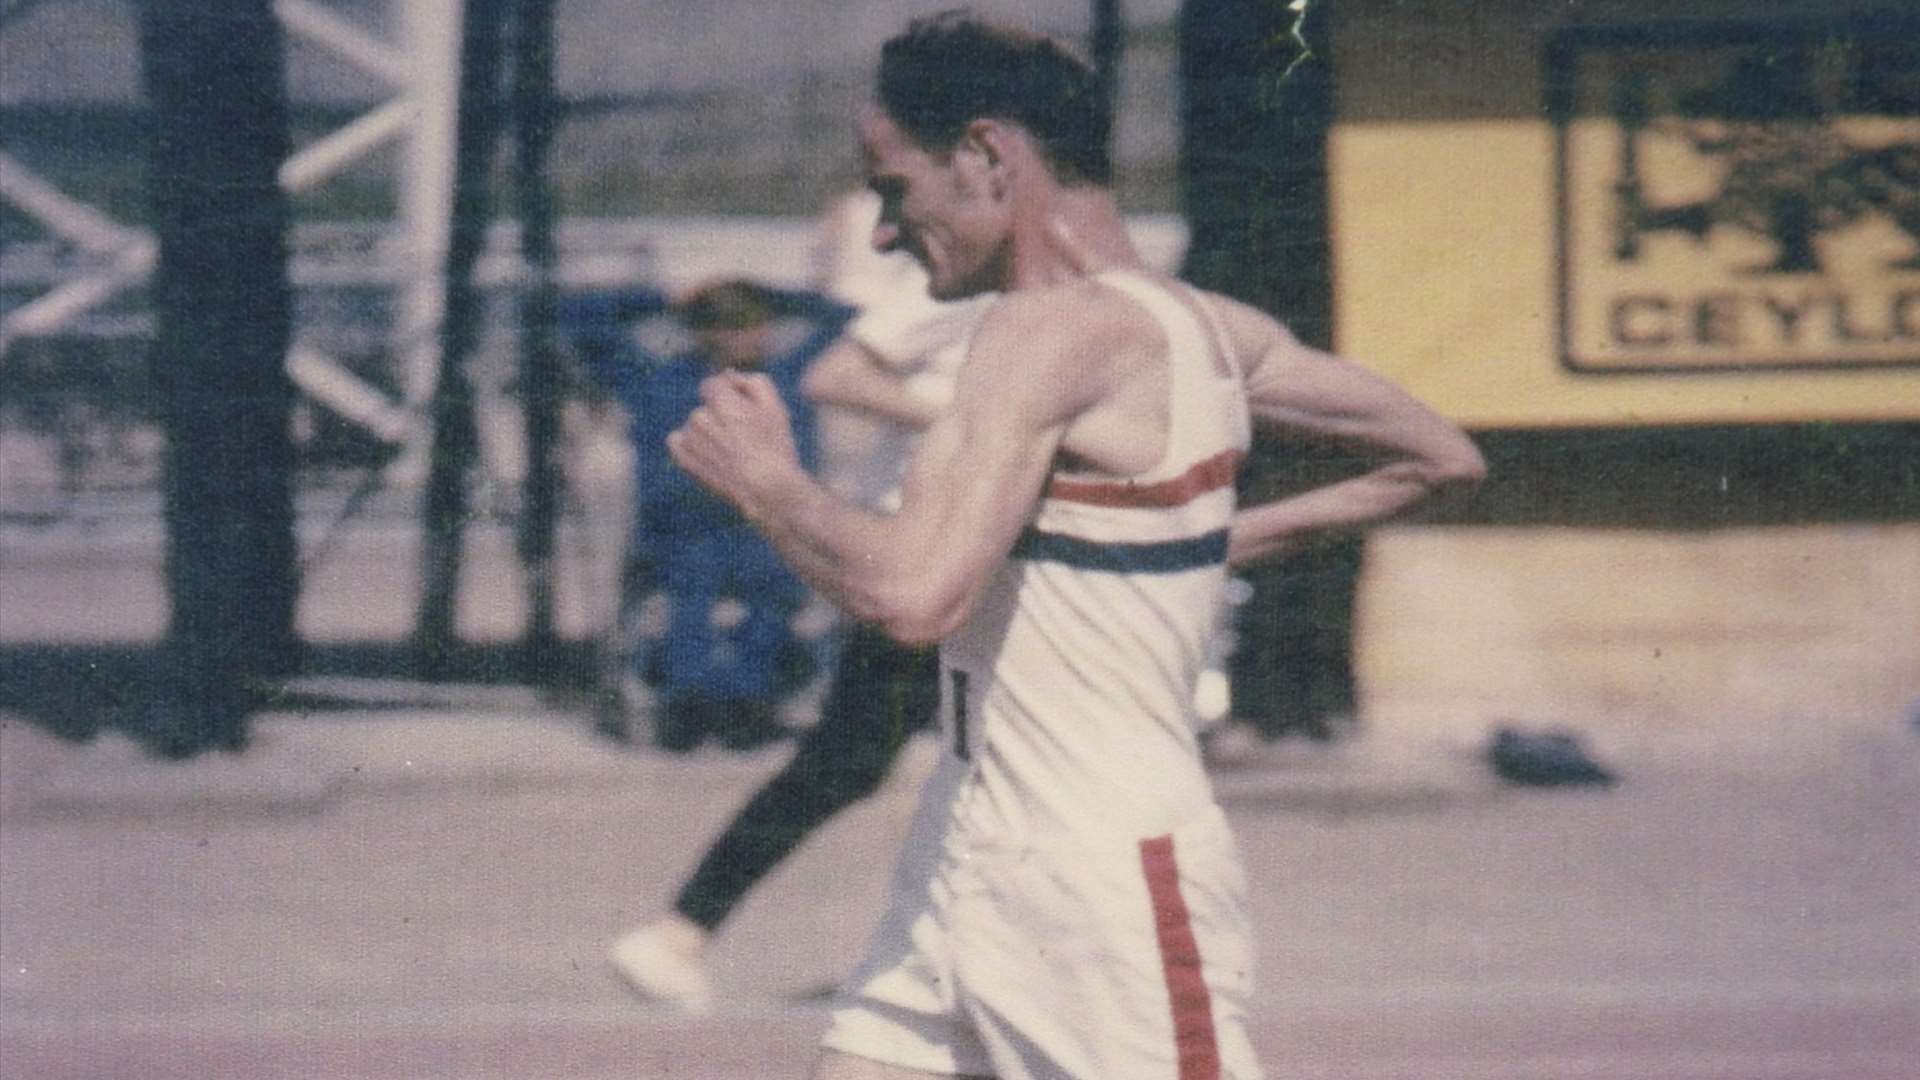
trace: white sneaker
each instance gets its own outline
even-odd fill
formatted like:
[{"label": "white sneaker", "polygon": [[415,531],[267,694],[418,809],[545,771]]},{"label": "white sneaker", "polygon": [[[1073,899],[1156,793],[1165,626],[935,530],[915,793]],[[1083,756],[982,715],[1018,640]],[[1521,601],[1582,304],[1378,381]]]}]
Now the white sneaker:
[{"label": "white sneaker", "polygon": [[712,1010],[714,994],[712,982],[699,956],[675,945],[656,923],[618,937],[609,948],[608,958],[619,973],[641,996],[695,1014],[703,1014]]}]

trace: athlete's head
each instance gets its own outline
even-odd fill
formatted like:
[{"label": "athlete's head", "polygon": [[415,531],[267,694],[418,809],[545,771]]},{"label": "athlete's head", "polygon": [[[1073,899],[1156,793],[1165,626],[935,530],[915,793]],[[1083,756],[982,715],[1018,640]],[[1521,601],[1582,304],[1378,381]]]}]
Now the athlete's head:
[{"label": "athlete's head", "polygon": [[1110,109],[1093,68],[1059,42],[1031,32],[990,24],[964,13],[950,12],[917,21],[883,47],[874,106],[862,117],[861,132],[869,183],[883,200],[882,219],[873,239],[877,248],[906,250],[926,265],[935,297],[958,297],[998,287],[1017,201],[1037,185],[1107,185],[1110,181]]},{"label": "athlete's head", "polygon": [[766,287],[743,279],[725,279],[705,283],[693,289],[678,302],[677,312],[694,337],[702,356],[715,368],[738,368],[757,367],[769,357],[774,306]]},{"label": "athlete's head", "polygon": [[915,21],[883,46],[877,84],[877,101],[885,112],[917,145],[936,154],[949,153],[963,138],[971,121],[996,119],[1017,124],[1033,137],[1061,183],[1110,184],[1110,103],[1091,64],[1056,39],[1021,29],[986,22],[962,11],[951,11]]}]

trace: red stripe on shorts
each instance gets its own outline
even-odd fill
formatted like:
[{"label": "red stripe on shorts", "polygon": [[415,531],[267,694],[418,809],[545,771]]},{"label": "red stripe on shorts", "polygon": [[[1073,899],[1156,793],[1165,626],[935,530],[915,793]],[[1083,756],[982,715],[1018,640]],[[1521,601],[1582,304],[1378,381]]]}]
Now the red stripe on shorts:
[{"label": "red stripe on shorts", "polygon": [[1181,893],[1173,839],[1170,835],[1140,840],[1142,866],[1152,906],[1163,971],[1170,998],[1180,1080],[1218,1080],[1222,1071],[1211,1007],[1210,993],[1203,978],[1201,957],[1187,905]]}]

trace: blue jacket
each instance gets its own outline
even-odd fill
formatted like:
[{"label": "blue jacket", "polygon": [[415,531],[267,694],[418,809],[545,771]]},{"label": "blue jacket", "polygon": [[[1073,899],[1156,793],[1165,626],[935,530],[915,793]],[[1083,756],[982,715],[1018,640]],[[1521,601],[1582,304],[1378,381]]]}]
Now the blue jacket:
[{"label": "blue jacket", "polygon": [[[631,434],[636,454],[636,557],[657,563],[676,540],[723,531],[751,530],[732,507],[710,494],[672,463],[665,447],[665,437],[682,424],[698,404],[698,387],[710,369],[694,352],[665,358],[648,352],[633,340],[631,329],[641,321],[667,312],[668,300],[658,289],[635,288],[578,294],[562,300],[558,313],[561,330],[571,338],[587,376],[622,403],[631,418]],[[815,413],[799,390],[806,366],[843,332],[855,310],[811,292],[775,291],[775,307],[780,315],[804,319],[809,325],[802,341],[771,358],[762,369],[773,379],[793,418],[795,442],[809,470],[818,461]]]}]

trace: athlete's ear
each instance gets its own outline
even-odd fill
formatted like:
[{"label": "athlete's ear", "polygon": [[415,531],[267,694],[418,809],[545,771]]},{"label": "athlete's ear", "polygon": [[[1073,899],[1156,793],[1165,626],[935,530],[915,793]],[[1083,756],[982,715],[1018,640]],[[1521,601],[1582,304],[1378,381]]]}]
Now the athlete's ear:
[{"label": "athlete's ear", "polygon": [[1011,187],[1011,176],[1016,160],[1013,152],[1013,132],[1002,122],[991,119],[976,119],[968,124],[961,138],[962,149],[970,151],[979,166],[989,194],[997,200],[1004,198]]}]

